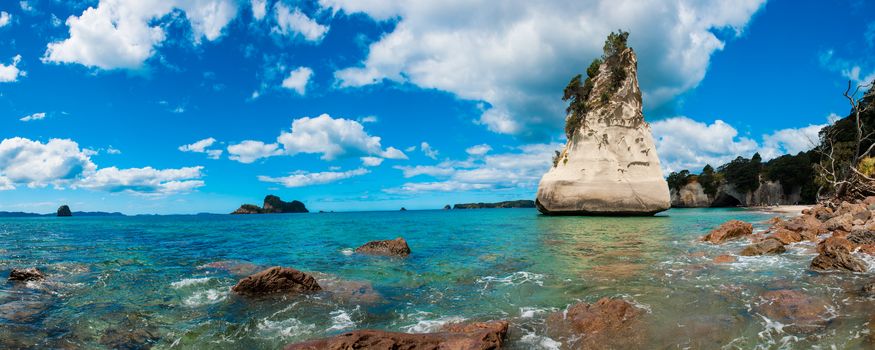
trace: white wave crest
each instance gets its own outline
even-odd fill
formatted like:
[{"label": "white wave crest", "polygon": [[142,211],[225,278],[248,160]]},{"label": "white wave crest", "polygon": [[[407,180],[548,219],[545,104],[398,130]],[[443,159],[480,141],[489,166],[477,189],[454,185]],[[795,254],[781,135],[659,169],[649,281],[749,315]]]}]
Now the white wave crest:
[{"label": "white wave crest", "polygon": [[540,286],[543,286],[543,280],[546,275],[524,271],[519,271],[507,276],[503,277],[487,276],[478,278],[477,282],[487,286],[490,284],[513,285],[518,285],[526,283],[534,283]]},{"label": "white wave crest", "polygon": [[191,296],[187,297],[183,300],[183,304],[190,307],[196,307],[220,302],[224,300],[228,297],[229,291],[226,289],[210,289],[208,290],[195,292]]},{"label": "white wave crest", "polygon": [[212,279],[208,277],[202,278],[186,278],[179,281],[173,282],[171,283],[171,287],[177,289],[195,285],[203,284],[208,282]]}]

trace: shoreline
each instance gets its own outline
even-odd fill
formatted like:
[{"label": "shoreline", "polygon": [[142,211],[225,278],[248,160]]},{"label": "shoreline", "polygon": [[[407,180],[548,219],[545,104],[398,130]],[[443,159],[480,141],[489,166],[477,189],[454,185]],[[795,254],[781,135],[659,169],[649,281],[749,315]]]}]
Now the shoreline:
[{"label": "shoreline", "polygon": [[767,206],[747,207],[745,208],[753,211],[757,211],[765,213],[780,214],[790,214],[794,216],[800,216],[804,210],[813,208],[815,205],[779,205],[777,206]]}]

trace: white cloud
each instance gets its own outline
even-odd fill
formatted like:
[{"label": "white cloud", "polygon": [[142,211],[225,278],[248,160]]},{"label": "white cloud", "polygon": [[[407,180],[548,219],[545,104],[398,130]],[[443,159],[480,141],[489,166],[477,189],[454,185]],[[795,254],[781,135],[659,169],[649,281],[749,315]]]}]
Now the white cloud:
[{"label": "white cloud", "polygon": [[472,158],[461,161],[448,160],[435,165],[399,166],[394,167],[401,170],[405,179],[420,176],[429,176],[442,181],[408,182],[397,188],[385,189],[390,193],[401,193],[439,191],[453,191],[520,188],[534,189],[543,174],[551,165],[553,152],[564,147],[560,144],[531,144],[518,147],[514,152],[490,155],[480,158]]},{"label": "white cloud", "polygon": [[4,27],[10,24],[11,22],[11,16],[8,12],[2,11],[0,11],[0,28]]},{"label": "white cloud", "polygon": [[282,87],[288,89],[296,91],[300,95],[305,95],[307,86],[313,74],[312,68],[306,67],[299,67],[296,69],[291,71],[287,78],[282,81]]},{"label": "white cloud", "polygon": [[675,117],[651,123],[662,168],[665,173],[687,169],[693,171],[698,171],[707,164],[717,167],[739,156],[749,158],[758,151],[765,161],[787,153],[793,154],[813,148],[818,142],[817,134],[826,124],[808,126],[796,129],[784,129],[762,136],[762,142],[758,142],[748,137],[739,136],[738,131],[732,126],[720,120],[708,124],[696,121],[686,117]]},{"label": "white cloud", "polygon": [[383,151],[380,137],[369,135],[361,124],[353,120],[340,118],[334,119],[327,114],[323,114],[315,118],[307,117],[300,118],[293,121],[291,132],[283,132],[276,140],[283,145],[286,154],[293,155],[300,153],[321,154],[321,158],[325,160],[332,160],[340,157],[351,156],[355,157],[372,155],[376,155],[392,159],[406,159],[406,155],[396,149],[390,147]]},{"label": "white cloud", "polygon": [[467,148],[465,152],[472,156],[482,156],[486,154],[492,150],[491,146],[487,144],[479,144],[481,145],[477,145]]},{"label": "white cloud", "polygon": [[705,76],[713,52],[723,49],[725,43],[714,34],[717,29],[730,28],[739,33],[766,0],[749,0],[729,2],[716,0],[679,0],[667,2],[662,0],[538,1],[515,0],[509,1],[370,1],[320,0],[322,6],[347,13],[364,12],[378,21],[399,17],[393,31],[370,46],[367,58],[359,66],[338,70],[335,75],[342,87],[355,87],[391,80],[450,92],[461,98],[489,103],[479,121],[495,132],[533,136],[552,135],[564,122],[564,107],[560,99],[561,89],[573,75],[584,71],[592,59],[600,55],[605,36],[611,31],[621,28],[631,31],[630,44],[640,55],[640,78],[647,106],[656,106],[696,86]]},{"label": "white cloud", "polygon": [[360,119],[361,123],[374,123],[378,122],[378,118],[375,116],[367,116]]},{"label": "white cloud", "polygon": [[111,146],[109,146],[106,151],[108,153],[106,154],[117,155],[123,153],[119,150]]},{"label": "white cloud", "polygon": [[871,84],[875,79],[875,69],[864,70],[865,63],[870,57],[865,57],[857,62],[853,62],[836,56],[834,50],[828,50],[820,53],[820,62],[823,67],[831,71],[839,73],[847,79],[851,80],[854,84],[859,85]]},{"label": "white cloud", "polygon": [[[98,153],[93,150],[80,148],[77,142],[67,139],[52,139],[44,143],[20,137],[15,137],[0,141],[0,190],[11,190],[21,185],[33,188],[51,186],[58,188],[85,188],[115,192],[123,191],[151,195],[165,195],[180,192],[187,192],[203,185],[201,167],[191,167],[176,169],[155,169],[151,167],[127,169],[120,169],[113,167],[99,169],[90,157]],[[121,153],[110,147],[106,153],[115,154]]]},{"label": "white cloud", "polygon": [[260,141],[247,140],[238,144],[230,145],[227,148],[229,155],[229,159],[248,164],[260,159],[282,154],[277,143],[266,144]]},{"label": "white cloud", "polygon": [[0,64],[0,83],[9,82],[15,82],[19,76],[23,76],[26,74],[17,67],[21,60],[21,55],[17,55],[12,58],[11,64],[9,65]]},{"label": "white cloud", "polygon": [[424,155],[432,159],[437,159],[439,152],[438,150],[434,149],[426,142],[422,142],[420,146],[420,148]]},{"label": "white cloud", "polygon": [[34,11],[34,8],[30,5],[28,1],[22,0],[19,3],[21,9],[26,12],[30,12]]},{"label": "white cloud", "polygon": [[161,170],[150,167],[123,169],[112,167],[101,169],[81,182],[78,187],[100,190],[110,192],[128,192],[149,195],[163,195],[188,192],[205,185],[201,179],[203,167],[198,166],[175,169],[167,169]]},{"label": "white cloud", "polygon": [[216,143],[216,139],[211,137],[204,139],[200,140],[191,144],[183,145],[177,148],[181,151],[186,152],[203,153],[207,154],[208,158],[213,159],[219,159],[224,151],[220,149],[207,149]]},{"label": "white cloud", "polygon": [[258,176],[260,181],[272,183],[279,183],[286,187],[299,187],[329,183],[338,181],[349,178],[366,174],[371,171],[363,168],[358,169],[341,172],[333,172],[335,171],[313,173],[300,171],[285,177],[280,177]]},{"label": "white cloud", "polygon": [[278,2],[275,6],[276,19],[277,23],[276,31],[285,35],[301,35],[305,40],[315,42],[321,41],[330,28],[320,24],[306,15],[297,8],[293,10],[288,8],[284,3]]},{"label": "white cloud", "polygon": [[368,157],[362,157],[360,158],[364,166],[373,167],[381,165],[384,160],[384,158],[367,156]]},{"label": "white cloud", "polygon": [[41,120],[45,118],[46,117],[46,113],[42,112],[38,113],[34,113],[20,118],[20,121],[26,122],[36,120]]},{"label": "white cloud", "polygon": [[77,143],[71,140],[63,139],[52,139],[45,143],[24,138],[16,137],[0,141],[0,178],[4,179],[5,187],[17,185],[25,185],[29,187],[43,187],[51,184],[57,187],[61,187],[85,176],[95,170],[96,166],[85,151],[80,149]]},{"label": "white cloud", "polygon": [[251,5],[253,16],[256,20],[262,20],[266,16],[267,10],[267,0],[251,0]]},{"label": "white cloud", "polygon": [[101,0],[96,7],[89,7],[78,16],[71,16],[65,21],[69,29],[69,38],[48,44],[43,60],[47,62],[60,63],[75,63],[103,69],[139,69],[155,52],[155,48],[167,38],[161,20],[175,8],[184,11],[194,32],[194,40],[196,44],[203,38],[212,41],[220,38],[223,28],[237,15],[237,2],[233,0]]}]

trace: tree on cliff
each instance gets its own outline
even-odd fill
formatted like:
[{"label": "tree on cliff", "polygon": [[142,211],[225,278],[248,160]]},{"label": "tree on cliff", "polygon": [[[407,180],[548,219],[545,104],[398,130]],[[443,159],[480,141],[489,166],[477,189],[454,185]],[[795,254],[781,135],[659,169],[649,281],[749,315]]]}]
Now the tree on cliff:
[{"label": "tree on cliff", "polygon": [[[837,200],[852,200],[875,194],[875,178],[865,170],[875,156],[875,89],[871,89],[875,82],[854,87],[849,80],[848,87],[843,95],[849,102],[851,109],[848,116],[825,128],[820,133],[821,143],[818,148],[821,160],[817,165],[818,182],[821,186],[817,195],[822,198],[832,197]],[[856,97],[865,89],[870,89],[860,98]]]}]

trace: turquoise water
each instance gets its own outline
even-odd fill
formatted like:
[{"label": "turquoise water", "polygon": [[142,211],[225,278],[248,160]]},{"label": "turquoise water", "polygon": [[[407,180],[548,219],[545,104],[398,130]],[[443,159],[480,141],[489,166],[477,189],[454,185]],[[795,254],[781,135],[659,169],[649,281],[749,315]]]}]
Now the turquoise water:
[{"label": "turquoise water", "polygon": [[[624,298],[647,310],[644,321],[647,348],[808,348],[813,347],[866,348],[869,315],[875,313],[875,303],[856,292],[872,275],[815,274],[805,269],[814,255],[812,244],[797,244],[781,256],[741,258],[735,264],[715,265],[710,260],[718,254],[739,252],[743,242],[714,246],[694,240],[724,221],[735,218],[752,222],[761,229],[769,215],[733,209],[675,209],[653,218],[544,217],[532,209],[489,209],[473,210],[339,213],[244,216],[175,216],[103,218],[0,218],[0,276],[6,276],[13,267],[36,266],[49,273],[46,282],[24,284],[0,283],[0,347],[63,348],[277,348],[288,343],[364,328],[420,332],[433,331],[446,321],[506,319],[512,322],[509,349],[560,348],[564,339],[549,338],[544,321],[548,314],[580,301],[592,302],[603,296]],[[792,334],[756,312],[760,293],[776,289],[794,289],[827,301],[830,308],[825,327],[812,334]],[[248,300],[229,293],[229,288],[244,275],[275,264],[315,273],[320,284],[330,292],[265,300]],[[405,236],[413,252],[407,260],[353,255],[351,250],[367,241]]]}]

